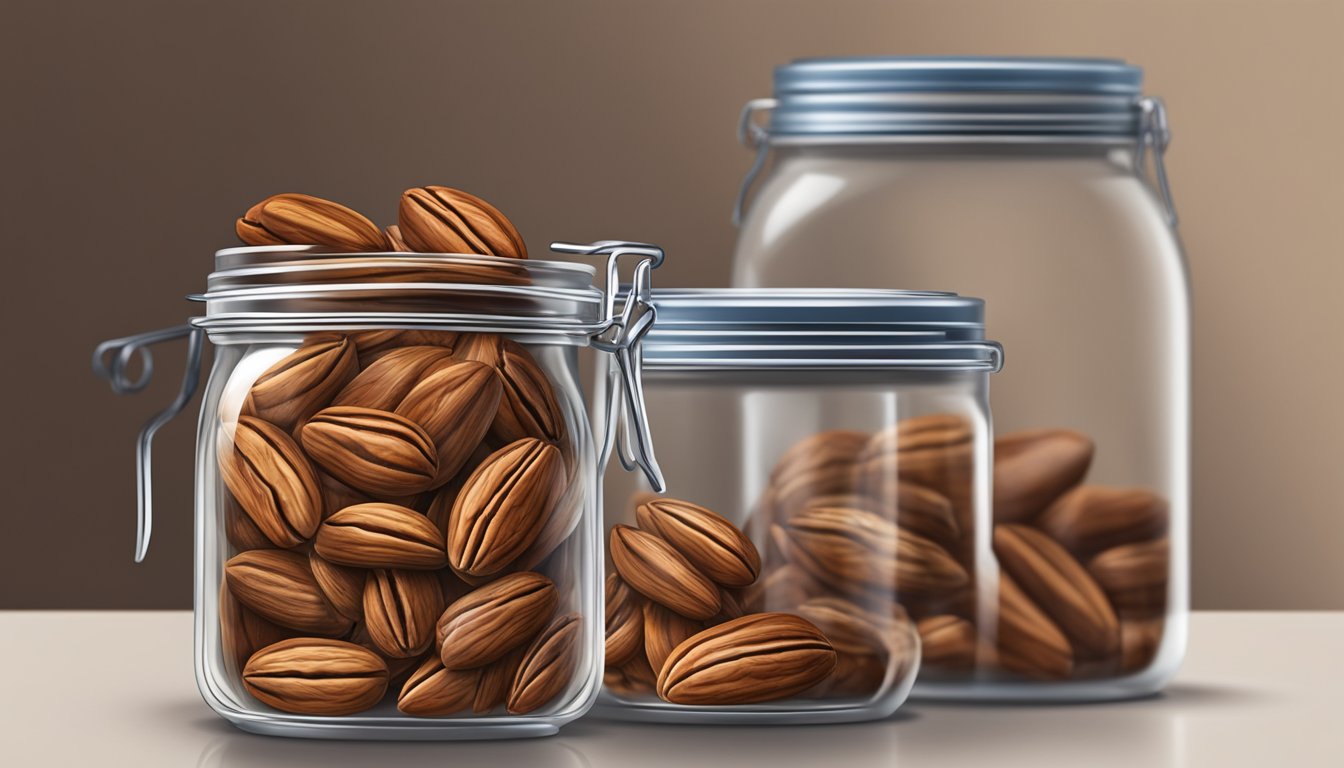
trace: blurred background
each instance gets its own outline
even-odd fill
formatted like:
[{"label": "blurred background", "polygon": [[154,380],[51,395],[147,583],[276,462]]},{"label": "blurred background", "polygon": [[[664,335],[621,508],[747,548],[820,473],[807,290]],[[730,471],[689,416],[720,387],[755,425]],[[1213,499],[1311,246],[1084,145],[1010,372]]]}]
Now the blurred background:
[{"label": "blurred background", "polygon": [[47,0],[7,3],[0,39],[5,111],[3,195],[7,264],[3,324],[9,359],[0,386],[6,404],[3,455],[6,502],[0,514],[0,608],[185,608],[191,604],[193,411],[159,433],[156,458],[156,522],[149,560],[134,567],[134,435],[146,418],[171,399],[183,364],[180,350],[159,352],[157,380],[142,397],[118,398],[89,373],[89,354],[99,340],[179,323],[195,310],[182,297],[203,288],[214,250],[234,244],[233,219],[268,194],[296,190],[344,202],[386,225],[405,187],[438,183],[469,189],[495,203],[515,221],[539,258],[550,239],[630,238],[658,242],[671,254],[659,285],[725,285],[735,236],[728,213],[751,156],[733,137],[738,111],[747,99],[769,95],[771,68],[792,58],[828,55],[1057,55],[1123,58],[1146,68],[1146,90],[1167,100],[1175,139],[1167,157],[1194,285],[1194,607],[1208,609],[1344,609],[1344,412],[1338,393],[1344,360],[1337,352],[1344,280],[1339,221],[1344,200],[1343,2],[1296,0],[989,0],[873,1],[571,0],[488,3],[392,0],[378,3]]}]

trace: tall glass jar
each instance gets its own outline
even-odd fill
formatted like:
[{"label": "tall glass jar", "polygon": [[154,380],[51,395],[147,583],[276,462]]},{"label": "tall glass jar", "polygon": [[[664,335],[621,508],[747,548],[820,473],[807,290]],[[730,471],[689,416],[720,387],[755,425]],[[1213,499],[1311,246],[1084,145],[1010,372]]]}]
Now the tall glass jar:
[{"label": "tall glass jar", "polygon": [[[995,382],[993,401],[997,438],[994,479],[995,548],[1014,602],[1022,604],[1042,637],[1068,656],[1067,663],[953,690],[918,686],[916,693],[996,698],[1077,699],[1135,696],[1157,691],[1175,672],[1184,652],[1188,606],[1189,448],[1189,321],[1187,277],[1161,157],[1169,138],[1161,102],[1141,96],[1141,70],[1116,61],[1060,59],[809,59],[780,67],[775,74],[775,98],[751,103],[744,113],[743,132],[758,149],[758,161],[744,186],[740,235],[734,262],[735,287],[801,286],[934,288],[978,295],[987,301],[995,334],[1012,352],[1013,363]],[[747,206],[752,178],[770,159],[770,168]]]},{"label": "tall glass jar", "polygon": [[598,711],[616,718],[665,722],[837,722],[885,718],[903,702],[916,676],[958,686],[988,674],[997,624],[996,577],[988,527],[989,450],[988,384],[1002,357],[999,345],[983,340],[981,301],[937,292],[655,290],[652,300],[658,318],[643,347],[647,410],[669,486],[659,495],[633,477],[608,476],[607,676]]},{"label": "tall glass jar", "polygon": [[[201,694],[215,711],[246,731],[323,738],[445,739],[545,736],[586,712],[597,695],[602,663],[598,453],[576,377],[578,350],[596,340],[617,355],[637,349],[643,330],[628,323],[639,304],[617,317],[611,297],[593,285],[594,269],[584,264],[457,255],[334,253],[307,246],[230,248],[219,252],[203,301],[207,312],[183,329],[108,342],[97,353],[104,372],[122,392],[139,388],[126,369],[148,343],[189,334],[191,357],[182,396],[141,434],[141,516],[137,559],[143,558],[149,535],[149,446],[153,431],[190,400],[204,335],[215,345],[214,364],[204,393],[197,442],[195,623],[196,675]],[[607,242],[588,246],[553,246],[572,252],[608,254],[608,281],[621,255],[638,255],[637,279],[644,281],[663,254],[651,246]],[[634,371],[624,369],[628,405],[642,408]],[[643,458],[652,484],[660,483],[650,455]]]}]

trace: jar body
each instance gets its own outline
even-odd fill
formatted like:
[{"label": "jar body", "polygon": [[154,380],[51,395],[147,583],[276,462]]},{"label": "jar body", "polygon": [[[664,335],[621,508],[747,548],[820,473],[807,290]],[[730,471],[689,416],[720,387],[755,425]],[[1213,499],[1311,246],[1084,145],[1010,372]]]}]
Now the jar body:
[{"label": "jar body", "polygon": [[538,337],[511,339],[484,333],[388,329],[323,332],[220,334],[197,435],[196,672],[201,694],[216,712],[247,731],[322,738],[457,739],[548,735],[588,710],[596,696],[601,668],[597,523],[600,505],[591,432],[576,379],[576,342]]},{"label": "jar body", "polygon": [[[782,148],[743,225],[734,262],[735,287],[814,286],[953,290],[985,298],[993,335],[1003,343],[1011,361],[995,381],[993,402],[997,443],[995,526],[1021,525],[1047,534],[1054,543],[1031,540],[1094,581],[1085,592],[1105,620],[1093,630],[1106,638],[1078,645],[1084,632],[1062,606],[1067,597],[1035,582],[1019,551],[1025,546],[1010,528],[995,538],[1002,565],[1046,614],[1049,634],[1069,637],[1074,659],[1069,671],[962,686],[917,686],[916,694],[984,697],[1085,699],[1140,695],[1156,691],[1174,674],[1184,652],[1188,606],[1189,311],[1184,260],[1158,200],[1135,172],[1132,149],[1128,145],[898,143],[886,145]],[[1030,498],[1008,498],[1025,487]]]},{"label": "jar body", "polygon": [[[665,655],[666,635],[655,614],[646,613],[642,641],[628,659],[613,654],[613,614],[608,602],[607,678],[597,712],[623,719],[667,722],[840,722],[888,717],[905,700],[919,668],[921,632],[931,620],[948,630],[934,642],[947,652],[945,674],[959,680],[979,676],[988,639],[975,629],[994,626],[995,603],[975,596],[993,593],[996,580],[987,531],[988,450],[987,373],[840,370],[676,371],[645,361],[645,396],[670,497],[699,504],[724,516],[753,542],[761,560],[758,576],[745,586],[719,586],[723,595],[721,614],[704,621],[676,621],[673,640],[726,621],[733,615],[786,614],[804,617],[819,627],[836,652],[836,664],[811,686],[787,696],[752,702],[680,700],[670,685],[684,663]],[[648,528],[646,504],[653,496],[635,477],[608,475],[608,529],[625,525]],[[732,689],[736,696],[756,683],[749,669]],[[625,576],[617,559],[614,573]]]}]

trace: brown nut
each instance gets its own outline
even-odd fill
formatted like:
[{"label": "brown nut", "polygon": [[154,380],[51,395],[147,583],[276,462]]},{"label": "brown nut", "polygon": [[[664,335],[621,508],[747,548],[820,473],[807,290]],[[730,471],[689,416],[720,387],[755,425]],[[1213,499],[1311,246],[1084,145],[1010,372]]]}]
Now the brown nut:
[{"label": "brown nut", "polygon": [[261,530],[232,495],[233,494],[225,492],[223,512],[225,537],[229,544],[239,551],[273,548],[276,546]]},{"label": "brown nut", "polygon": [[615,525],[610,532],[610,554],[618,573],[628,585],[649,599],[659,603],[691,619],[706,620],[717,614],[721,607],[719,589],[712,581],[698,570],[670,544],[653,534],[623,525]]},{"label": "brown nut", "polygon": [[437,656],[430,654],[409,677],[398,695],[397,707],[402,713],[414,716],[428,717],[449,715],[466,709],[471,706],[481,674],[481,669],[457,670],[446,669]]},{"label": "brown nut", "polygon": [[1068,640],[1054,623],[1017,585],[1007,573],[1001,573],[999,581],[999,618],[997,640],[998,663],[1004,669],[1033,678],[1048,680],[1069,678],[1074,671],[1074,655]]},{"label": "brown nut", "polygon": [[256,651],[290,636],[291,631],[265,619],[240,604],[225,584],[221,584],[219,595],[220,643],[228,659],[241,669],[251,655]]},{"label": "brown nut", "polygon": [[346,635],[354,623],[336,611],[323,593],[312,573],[306,556],[285,550],[252,550],[235,556],[224,564],[224,577],[228,588],[243,605],[276,624],[316,635],[333,637]]},{"label": "brown nut", "polygon": [[1039,429],[1008,434],[995,439],[993,511],[995,523],[1015,523],[1029,521],[1063,493],[1080,482],[1087,472],[1094,453],[1093,441],[1082,433],[1061,429]]},{"label": "brown nut", "polygon": [[1147,619],[1126,617],[1121,619],[1121,670],[1126,673],[1134,673],[1146,668],[1153,662],[1160,647],[1164,631],[1164,620],[1160,618],[1151,618]]},{"label": "brown nut", "polygon": [[570,457],[563,442],[561,446],[562,459],[568,467],[568,473],[563,483],[564,489],[531,545],[517,559],[511,567],[521,570],[532,569],[541,563],[559,548],[577,528],[588,502],[587,466],[584,462]]},{"label": "brown nut", "polygon": [[1058,626],[1081,656],[1111,656],[1119,650],[1119,626],[1117,616],[1105,594],[1092,577],[1062,546],[1045,534],[1028,526],[1008,524],[995,527],[993,538],[994,550],[1002,568],[1012,579]]},{"label": "brown nut", "polygon": [[363,617],[363,598],[366,574],[362,568],[345,566],[331,562],[320,556],[319,552],[311,551],[308,556],[310,569],[323,594],[339,614],[353,621],[360,621]]},{"label": "brown nut", "polygon": [[644,651],[652,669],[660,671],[665,660],[680,643],[705,628],[703,623],[691,620],[655,602],[645,602],[642,609],[643,617],[643,625]]},{"label": "brown nut", "polygon": [[579,639],[581,632],[581,620],[578,614],[571,613],[554,618],[538,635],[526,652],[514,678],[506,706],[508,713],[519,715],[537,710],[549,703],[568,687],[577,669],[580,655]]},{"label": "brown nut", "polygon": [[564,415],[549,378],[524,346],[495,334],[472,334],[462,338],[454,353],[458,359],[482,363],[495,369],[503,386],[503,395],[490,430],[492,440],[496,443],[509,443],[525,437],[532,437],[554,443],[560,441],[566,434]]},{"label": "brown nut", "polygon": [[287,712],[318,715],[346,715],[369,709],[381,699],[388,685],[389,675],[386,664],[376,654],[356,644],[337,640],[316,638],[295,638],[281,641],[260,650],[249,659],[243,671],[242,680],[247,691],[265,704]]},{"label": "brown nut", "polygon": [[898,482],[909,482],[935,491],[948,499],[958,513],[958,525],[969,529],[972,479],[973,433],[971,423],[957,414],[933,414],[901,420],[891,427],[875,434],[860,457],[861,467],[860,486],[866,494],[879,498],[883,496],[883,490]]},{"label": "brown nut", "polygon": [[922,663],[932,668],[964,670],[973,667],[976,656],[976,634],[974,626],[964,618],[952,615],[936,615],[920,620],[917,624],[922,650]]},{"label": "brown nut", "polygon": [[681,643],[666,660],[657,680],[657,694],[671,703],[688,705],[716,705],[747,704],[788,698],[812,687],[830,675],[837,662],[837,654],[820,629],[803,618],[789,614],[767,613],[751,615],[706,629]]},{"label": "brown nut", "polygon": [[368,574],[363,595],[363,606],[366,628],[373,643],[381,653],[394,658],[406,658],[418,656],[429,648],[435,637],[436,621],[444,609],[443,592],[437,575],[429,572],[394,569],[375,569]]},{"label": "brown nut", "polygon": [[328,517],[319,528],[314,544],[315,551],[324,558],[336,564],[368,568],[394,568],[420,570],[435,570],[447,565],[443,534],[423,515],[411,509],[388,503],[372,502],[345,508]]},{"label": "brown nut", "polygon": [[316,473],[303,454],[286,433],[273,425],[255,417],[240,416],[230,442],[227,430],[221,430],[218,457],[221,478],[231,494],[258,529],[276,546],[284,548],[294,547],[311,537],[321,519],[322,501]]},{"label": "brown nut", "polygon": [[1123,614],[1135,616],[1158,616],[1166,610],[1169,575],[1170,549],[1168,538],[1154,541],[1123,545],[1103,551],[1089,562],[1088,570],[1109,597],[1113,605]]},{"label": "brown nut", "polygon": [[456,332],[419,329],[382,329],[354,332],[349,334],[349,338],[356,343],[360,369],[363,369],[399,348],[418,346],[439,346],[451,350],[455,347],[458,337]]},{"label": "brown nut", "polygon": [[670,544],[701,572],[721,585],[732,587],[747,586],[755,581],[761,569],[760,556],[754,544],[727,519],[708,509],[690,502],[667,498],[647,502],[636,509],[636,518],[641,529],[657,535]]},{"label": "brown nut", "polygon": [[612,573],[607,576],[605,584],[605,658],[608,666],[618,667],[624,664],[644,648],[644,631],[643,598],[627,586],[617,573]]},{"label": "brown nut", "polygon": [[1085,485],[1067,492],[1047,508],[1036,521],[1036,526],[1043,530],[1081,559],[1087,559],[1101,551],[1122,545],[1152,540],[1166,534],[1169,515],[1167,501],[1146,489]]},{"label": "brown nut", "polygon": [[784,526],[795,561],[818,580],[843,593],[854,594],[870,589],[881,591],[897,590],[903,596],[944,595],[966,586],[970,579],[962,566],[938,545],[913,533],[902,532],[892,523],[871,512],[839,508],[807,508]]},{"label": "brown nut", "polygon": [[557,590],[549,578],[534,572],[518,572],[498,579],[469,593],[449,606],[440,618],[436,628],[436,639],[444,665],[450,669],[465,669],[482,666],[498,659],[532,639],[552,615],[558,602]]},{"label": "brown nut", "polygon": [[503,396],[491,428],[493,439],[502,444],[526,437],[533,437],[558,443],[566,434],[565,419],[552,385],[547,375],[523,346],[507,339],[501,346],[501,355],[497,369],[503,386]]},{"label": "brown nut", "polygon": [[402,236],[398,225],[390,225],[384,228],[384,234],[387,241],[389,250],[393,252],[414,252],[405,242]]},{"label": "brown nut", "polygon": [[384,411],[394,411],[416,385],[426,374],[453,362],[451,347],[426,345],[389,348],[385,353],[367,364],[348,384],[335,395],[330,404],[336,406],[354,406]]},{"label": "brown nut", "polygon": [[334,406],[319,411],[301,429],[301,439],[304,449],[313,460],[338,480],[354,488],[374,495],[403,496],[420,493],[432,487],[438,472],[437,452],[432,440],[418,424],[393,413],[352,406]]},{"label": "brown nut", "polygon": [[417,252],[428,253],[477,254],[526,259],[527,255],[525,243],[512,223],[496,208],[480,198],[460,190],[441,186],[429,186],[406,190],[402,195],[398,218],[399,229],[405,242]]},{"label": "brown nut", "polygon": [[506,702],[513,682],[524,659],[526,651],[526,647],[519,647],[502,658],[485,666],[480,668],[480,677],[472,703],[472,711],[478,714],[483,714],[494,710]]},{"label": "brown nut", "polygon": [[837,651],[844,654],[865,655],[885,655],[888,648],[887,630],[892,622],[868,611],[848,599],[833,597],[816,597],[806,601],[797,607],[796,612],[819,628]]},{"label": "brown nut", "polygon": [[438,461],[438,472],[433,482],[436,486],[447,482],[458,473],[485,437],[497,413],[502,391],[500,380],[488,366],[470,361],[462,361],[438,367],[424,376],[397,405],[395,412],[419,425],[435,443]]},{"label": "brown nut", "polygon": [[267,198],[250,209],[236,224],[236,233],[243,242],[250,245],[299,244],[327,246],[353,252],[384,251],[388,244],[381,230],[369,220],[353,210],[332,201],[297,193],[282,193]]},{"label": "brown nut", "polygon": [[895,522],[900,530],[911,532],[930,540],[949,551],[954,551],[958,548],[961,537],[961,530],[951,501],[939,493],[911,482],[898,481],[875,490],[879,495],[870,502],[873,511],[885,518]]},{"label": "brown nut", "polygon": [[525,438],[502,448],[489,456],[466,480],[453,505],[447,535],[448,560],[455,570],[471,576],[488,576],[500,572],[521,555],[537,537],[559,494],[564,476],[563,462],[557,448],[536,439]]},{"label": "brown nut", "polygon": [[775,521],[785,520],[815,497],[851,493],[857,488],[857,461],[872,434],[848,429],[818,432],[797,442],[780,458],[771,472],[770,481],[774,491],[774,499],[781,516]]},{"label": "brown nut", "polygon": [[274,424],[287,432],[322,408],[355,376],[358,369],[355,344],[342,336],[332,339],[303,345],[270,367],[258,377],[249,390],[243,412]]}]

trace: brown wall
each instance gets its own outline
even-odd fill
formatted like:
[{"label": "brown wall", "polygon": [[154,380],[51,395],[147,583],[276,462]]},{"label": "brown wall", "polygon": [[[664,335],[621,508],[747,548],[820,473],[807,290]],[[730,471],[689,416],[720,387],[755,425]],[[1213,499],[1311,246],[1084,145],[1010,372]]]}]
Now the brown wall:
[{"label": "brown wall", "polygon": [[711,285],[726,281],[733,237],[727,214],[749,155],[734,144],[733,123],[744,100],[768,94],[770,67],[794,57],[841,54],[1040,54],[1118,56],[1146,66],[1149,90],[1168,99],[1176,137],[1169,158],[1195,285],[1195,605],[1205,608],[1344,608],[1344,410],[1339,404],[1343,268],[1339,242],[1344,172],[1341,147],[1344,3],[1288,1],[960,2],[687,2],[278,2],[196,3],[127,1],[11,3],[0,31],[4,84],[5,344],[3,467],[7,502],[0,517],[0,607],[178,607],[190,604],[192,418],[162,432],[157,465],[159,518],[149,562],[133,568],[133,437],[144,418],[171,397],[182,358],[164,353],[161,377],[144,397],[120,399],[89,374],[87,357],[97,340],[179,322],[193,310],[180,297],[202,288],[212,250],[232,243],[232,218],[268,192],[301,191],[338,199],[388,222],[404,186],[440,182],[475,190],[508,211],[537,250],[550,238],[633,237],[662,243],[672,255],[660,284]]}]

